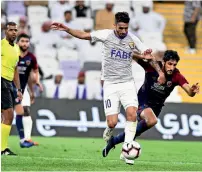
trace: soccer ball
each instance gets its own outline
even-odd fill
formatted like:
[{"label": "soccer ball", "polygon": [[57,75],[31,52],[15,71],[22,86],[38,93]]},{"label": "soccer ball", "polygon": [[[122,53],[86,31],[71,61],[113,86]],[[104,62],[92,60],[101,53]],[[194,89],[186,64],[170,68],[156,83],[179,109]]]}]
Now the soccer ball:
[{"label": "soccer ball", "polygon": [[131,160],[137,159],[141,154],[141,147],[139,143],[135,141],[134,141],[130,143],[124,143],[122,147],[122,153],[125,158]]}]

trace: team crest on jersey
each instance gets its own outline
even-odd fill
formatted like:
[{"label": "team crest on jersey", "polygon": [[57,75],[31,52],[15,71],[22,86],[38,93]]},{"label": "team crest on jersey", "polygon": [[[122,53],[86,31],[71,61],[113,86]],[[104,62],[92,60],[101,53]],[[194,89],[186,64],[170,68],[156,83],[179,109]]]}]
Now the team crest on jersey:
[{"label": "team crest on jersey", "polygon": [[168,81],[167,84],[168,87],[171,87],[172,86],[172,82],[170,81]]},{"label": "team crest on jersey", "polygon": [[128,43],[130,48],[133,49],[135,48],[135,46],[134,42],[130,42]]},{"label": "team crest on jersey", "polygon": [[28,60],[26,61],[26,65],[30,66],[29,65],[32,63],[30,62],[32,61]]}]

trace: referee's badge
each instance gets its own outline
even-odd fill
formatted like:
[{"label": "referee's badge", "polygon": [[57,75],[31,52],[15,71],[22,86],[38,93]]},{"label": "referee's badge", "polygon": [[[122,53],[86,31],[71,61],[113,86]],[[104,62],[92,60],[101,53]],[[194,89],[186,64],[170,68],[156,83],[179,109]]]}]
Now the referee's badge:
[{"label": "referee's badge", "polygon": [[28,61],[27,59],[26,64],[28,67],[31,63],[31,61],[29,60]]},{"label": "referee's badge", "polygon": [[130,48],[133,49],[135,48],[135,46],[134,42],[130,42],[128,43]]}]

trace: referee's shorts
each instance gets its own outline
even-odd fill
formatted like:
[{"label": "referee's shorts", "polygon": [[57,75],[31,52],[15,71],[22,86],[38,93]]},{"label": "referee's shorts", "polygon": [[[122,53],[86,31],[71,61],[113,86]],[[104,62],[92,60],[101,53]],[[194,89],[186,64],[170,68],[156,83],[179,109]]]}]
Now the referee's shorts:
[{"label": "referee's shorts", "polygon": [[14,106],[15,100],[14,94],[14,90],[12,85],[12,81],[9,81],[1,77],[1,109],[4,110],[11,108],[15,107]]}]

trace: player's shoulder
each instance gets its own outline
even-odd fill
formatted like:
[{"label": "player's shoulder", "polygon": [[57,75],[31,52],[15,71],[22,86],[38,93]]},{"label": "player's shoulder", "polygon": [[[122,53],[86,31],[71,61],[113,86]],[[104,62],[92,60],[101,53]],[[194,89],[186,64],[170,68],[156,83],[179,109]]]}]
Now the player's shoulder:
[{"label": "player's shoulder", "polygon": [[131,32],[129,30],[128,35],[133,41],[135,41],[139,40],[139,38]]},{"label": "player's shoulder", "polygon": [[28,51],[27,56],[30,56],[32,58],[36,58],[34,54],[30,52],[29,53]]},{"label": "player's shoulder", "polygon": [[179,79],[179,77],[184,77],[181,73],[179,69],[177,68],[176,68],[173,73],[173,78],[175,79]]}]

